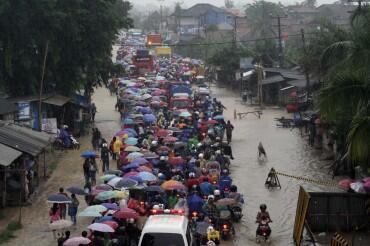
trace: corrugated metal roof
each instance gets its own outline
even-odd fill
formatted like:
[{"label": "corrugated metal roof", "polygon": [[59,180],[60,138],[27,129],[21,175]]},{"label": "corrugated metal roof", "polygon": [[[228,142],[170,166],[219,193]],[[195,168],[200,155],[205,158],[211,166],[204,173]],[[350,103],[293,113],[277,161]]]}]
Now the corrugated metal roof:
[{"label": "corrugated metal roof", "polygon": [[263,79],[262,81],[262,85],[277,83],[285,81],[285,80],[282,76],[278,75],[274,76],[273,76]]},{"label": "corrugated metal roof", "polygon": [[18,111],[18,107],[13,103],[6,99],[0,98],[0,115],[8,114],[11,113],[16,112]]},{"label": "corrugated metal roof", "polygon": [[3,166],[8,166],[16,159],[23,154],[19,151],[15,149],[14,149],[2,144],[0,144],[0,165]]},{"label": "corrugated metal roof", "polygon": [[36,156],[43,151],[46,146],[48,146],[51,141],[52,137],[45,133],[32,130],[25,127],[18,126],[13,124],[5,125],[0,126],[0,143],[1,143],[10,147],[29,154],[33,156]]},{"label": "corrugated metal roof", "polygon": [[43,101],[44,103],[49,104],[55,105],[58,106],[62,106],[71,100],[72,99],[64,96],[59,95],[55,95],[53,96],[52,96]]}]

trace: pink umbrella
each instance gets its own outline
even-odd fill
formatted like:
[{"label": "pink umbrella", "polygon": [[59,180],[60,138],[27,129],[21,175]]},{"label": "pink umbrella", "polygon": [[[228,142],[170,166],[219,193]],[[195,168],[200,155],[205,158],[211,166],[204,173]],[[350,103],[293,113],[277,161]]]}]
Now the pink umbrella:
[{"label": "pink umbrella", "polygon": [[63,246],[73,246],[86,245],[92,242],[91,241],[91,240],[87,238],[83,237],[73,237],[67,240],[63,243]]},{"label": "pink umbrella", "polygon": [[127,173],[122,177],[128,177],[135,176],[140,172],[132,171]]},{"label": "pink umbrella", "polygon": [[100,223],[94,223],[90,225],[87,228],[94,231],[105,232],[114,232],[115,230],[110,226],[106,224]]},{"label": "pink umbrella", "polygon": [[117,222],[113,221],[105,221],[101,223],[104,224],[108,225],[114,229],[114,230],[118,228],[118,226],[119,226]]},{"label": "pink umbrella", "polygon": [[370,191],[370,179],[366,182],[364,182],[363,187],[368,191]]},{"label": "pink umbrella", "polygon": [[350,179],[344,179],[340,181],[339,182],[339,186],[344,189],[348,189],[350,188],[350,184],[354,182],[354,180]]},{"label": "pink umbrella", "polygon": [[362,181],[365,183],[370,182],[370,177],[365,177]]},{"label": "pink umbrella", "polygon": [[106,191],[106,190],[92,189],[91,194],[91,195],[95,196],[102,192]]},{"label": "pink umbrella", "polygon": [[141,167],[137,168],[137,171],[141,172],[145,172],[143,171],[148,172],[152,172],[152,169],[146,166],[139,166]]},{"label": "pink umbrella", "polygon": [[165,137],[163,141],[166,143],[172,143],[177,141],[178,139],[175,137]]}]

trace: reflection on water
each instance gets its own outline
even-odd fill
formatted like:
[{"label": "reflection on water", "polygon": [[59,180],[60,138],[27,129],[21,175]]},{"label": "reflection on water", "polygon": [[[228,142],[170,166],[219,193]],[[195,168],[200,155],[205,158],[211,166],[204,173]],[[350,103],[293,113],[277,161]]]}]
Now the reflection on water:
[{"label": "reflection on water", "polygon": [[[304,176],[320,180],[330,180],[326,167],[328,163],[319,160],[320,152],[309,147],[305,138],[301,137],[299,130],[276,127],[274,119],[282,116],[291,117],[282,110],[269,108],[265,109],[260,119],[251,114],[241,120],[233,120],[233,113],[235,108],[239,112],[254,111],[253,107],[241,105],[238,96],[225,89],[212,88],[214,95],[223,102],[227,109],[224,113],[227,119],[231,120],[234,127],[232,146],[235,158],[232,162],[231,169],[232,176],[241,193],[243,193],[246,201],[244,208],[244,216],[241,222],[236,225],[237,231],[236,238],[232,241],[221,244],[224,245],[255,245],[255,233],[256,229],[255,218],[261,203],[266,203],[272,219],[272,241],[269,245],[293,245],[292,234],[299,186],[301,185],[309,191],[333,191],[334,188],[315,185],[296,180],[280,177],[281,189],[269,190],[265,188],[264,183],[270,168],[273,167],[278,171],[300,176]],[[96,126],[101,130],[103,137],[109,140],[120,127],[118,112],[114,111],[115,98],[109,96],[108,90],[100,89],[94,94],[95,101],[99,101],[98,106],[98,113],[96,117]],[[257,145],[261,141],[267,153],[267,161],[259,162],[257,156]]]}]

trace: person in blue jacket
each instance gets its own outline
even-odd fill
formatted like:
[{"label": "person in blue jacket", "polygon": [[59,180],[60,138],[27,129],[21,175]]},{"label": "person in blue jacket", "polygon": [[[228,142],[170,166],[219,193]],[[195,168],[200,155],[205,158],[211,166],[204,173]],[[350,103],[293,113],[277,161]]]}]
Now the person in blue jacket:
[{"label": "person in blue jacket", "polygon": [[204,202],[202,198],[198,195],[196,191],[194,191],[191,195],[187,197],[187,202],[189,210],[189,213],[191,213],[195,211],[199,214],[199,213],[203,213],[203,209],[202,208],[204,204]]}]

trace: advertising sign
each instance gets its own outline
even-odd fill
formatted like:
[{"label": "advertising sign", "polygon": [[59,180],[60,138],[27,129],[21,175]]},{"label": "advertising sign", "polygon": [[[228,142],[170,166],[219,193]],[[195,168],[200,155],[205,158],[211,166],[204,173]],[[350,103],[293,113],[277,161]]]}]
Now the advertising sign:
[{"label": "advertising sign", "polygon": [[28,102],[18,102],[18,106],[19,110],[18,119],[21,120],[26,120],[30,119],[30,103]]}]

